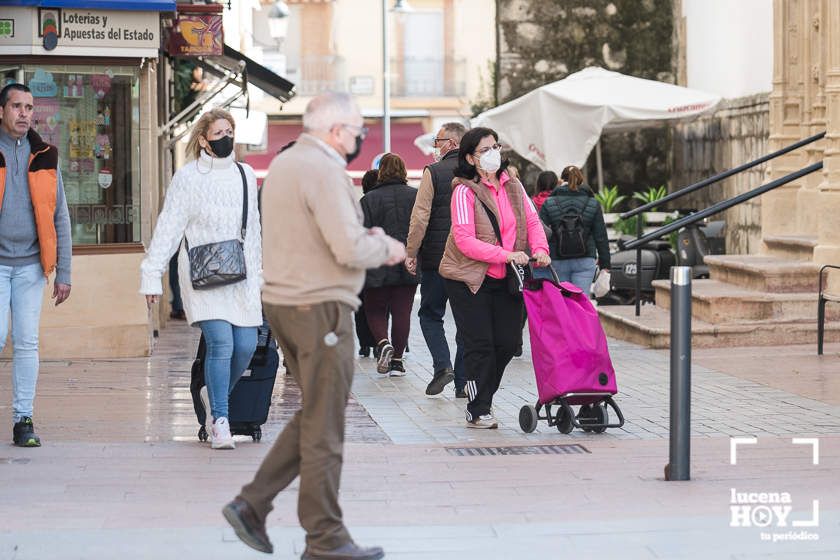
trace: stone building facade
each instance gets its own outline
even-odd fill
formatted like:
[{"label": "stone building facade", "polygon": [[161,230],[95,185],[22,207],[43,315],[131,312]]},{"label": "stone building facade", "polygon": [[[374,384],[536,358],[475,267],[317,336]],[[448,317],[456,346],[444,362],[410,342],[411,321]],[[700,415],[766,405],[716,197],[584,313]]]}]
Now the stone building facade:
[{"label": "stone building facade", "polygon": [[[774,67],[773,90],[770,96],[770,149],[777,149],[822,131],[828,132],[823,140],[773,161],[768,171],[774,180],[814,162],[822,161],[824,168],[765,195],[763,200],[761,222],[763,236],[802,236],[816,239],[812,260],[818,264],[840,264],[840,2],[832,0],[774,0]],[[840,291],[840,278],[835,278],[833,286]]]},{"label": "stone building facade", "polygon": [[[769,94],[759,94],[735,99],[723,100],[714,114],[674,126],[672,140],[671,184],[673,189],[678,189],[760,157],[767,153],[770,128],[769,117]],[[727,254],[756,254],[761,248],[761,196],[739,205],[712,219],[726,219]],[[765,163],[688,195],[677,204],[681,208],[702,209],[763,184],[767,179],[767,164]]]}]

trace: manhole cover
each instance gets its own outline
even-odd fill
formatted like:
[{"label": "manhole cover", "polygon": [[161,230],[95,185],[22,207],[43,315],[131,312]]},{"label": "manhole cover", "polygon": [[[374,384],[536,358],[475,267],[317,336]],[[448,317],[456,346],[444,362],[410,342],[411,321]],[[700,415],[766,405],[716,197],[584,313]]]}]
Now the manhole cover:
[{"label": "manhole cover", "polygon": [[446,450],[449,454],[459,456],[488,456],[511,455],[531,455],[548,454],[552,455],[563,454],[577,454],[590,453],[590,451],[583,446],[578,444],[568,444],[566,445],[544,445],[522,446],[484,447],[447,447]]}]

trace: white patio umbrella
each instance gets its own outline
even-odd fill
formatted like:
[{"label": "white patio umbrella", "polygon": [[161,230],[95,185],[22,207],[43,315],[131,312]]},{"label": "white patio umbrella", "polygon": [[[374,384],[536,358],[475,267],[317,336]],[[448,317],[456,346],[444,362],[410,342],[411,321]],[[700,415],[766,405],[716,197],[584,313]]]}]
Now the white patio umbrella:
[{"label": "white patio umbrella", "polygon": [[472,120],[472,127],[485,126],[493,129],[499,133],[501,141],[541,168],[558,172],[568,164],[583,166],[591,150],[598,142],[602,132],[639,128],[677,119],[693,118],[714,110],[721,96],[670,84],[633,77],[596,67],[590,67],[570,75],[564,79],[538,88],[516,99],[480,114]]}]

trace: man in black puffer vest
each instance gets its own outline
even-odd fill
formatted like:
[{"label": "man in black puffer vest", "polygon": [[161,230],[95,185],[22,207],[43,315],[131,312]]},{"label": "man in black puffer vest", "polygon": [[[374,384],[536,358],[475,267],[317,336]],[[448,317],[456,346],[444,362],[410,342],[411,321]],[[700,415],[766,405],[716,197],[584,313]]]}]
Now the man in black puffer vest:
[{"label": "man in black puffer vest", "polygon": [[443,279],[437,273],[451,226],[450,206],[452,189],[451,184],[458,161],[458,146],[467,129],[459,123],[451,122],[443,125],[434,140],[436,163],[425,168],[411,217],[406,249],[406,268],[415,274],[418,263],[422,271],[420,308],[418,314],[423,335],[432,356],[434,375],[426,390],[428,396],[440,394],[448,383],[455,380],[456,398],[466,398],[465,386],[466,382],[463,366],[462,344],[457,344],[455,363],[453,369],[443,324],[447,300]]}]

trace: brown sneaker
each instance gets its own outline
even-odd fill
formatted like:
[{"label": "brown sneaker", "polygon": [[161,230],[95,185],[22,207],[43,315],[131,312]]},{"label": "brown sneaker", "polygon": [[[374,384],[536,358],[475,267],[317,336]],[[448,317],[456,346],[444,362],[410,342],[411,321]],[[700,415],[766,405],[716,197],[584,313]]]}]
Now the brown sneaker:
[{"label": "brown sneaker", "polygon": [[240,498],[236,498],[222,509],[222,513],[242,542],[254,549],[269,554],[273,553],[273,546],[267,535],[264,522],[260,521],[253,509],[249,504]]},{"label": "brown sneaker", "polygon": [[384,558],[384,550],[380,547],[362,547],[351,541],[351,542],[331,550],[325,550],[315,549],[307,546],[300,560],[379,560]]}]

